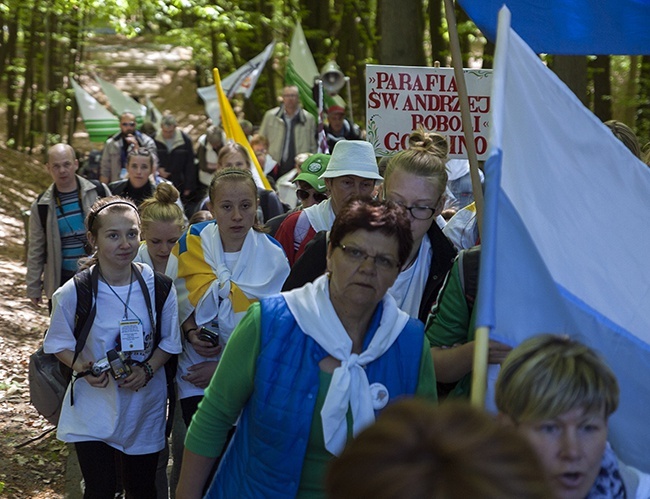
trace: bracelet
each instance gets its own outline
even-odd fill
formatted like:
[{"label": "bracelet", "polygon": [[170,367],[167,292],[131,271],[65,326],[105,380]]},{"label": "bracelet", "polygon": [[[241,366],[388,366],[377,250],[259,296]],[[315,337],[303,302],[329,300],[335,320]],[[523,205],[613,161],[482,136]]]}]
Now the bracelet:
[{"label": "bracelet", "polygon": [[198,326],[193,328],[189,328],[189,329],[183,331],[184,337],[187,342],[190,342],[189,335],[190,332],[199,330]]},{"label": "bracelet", "polygon": [[148,362],[144,362],[140,365],[143,367],[145,374],[146,380],[144,385],[142,386],[146,386],[150,380],[154,377],[154,371],[150,364]]}]

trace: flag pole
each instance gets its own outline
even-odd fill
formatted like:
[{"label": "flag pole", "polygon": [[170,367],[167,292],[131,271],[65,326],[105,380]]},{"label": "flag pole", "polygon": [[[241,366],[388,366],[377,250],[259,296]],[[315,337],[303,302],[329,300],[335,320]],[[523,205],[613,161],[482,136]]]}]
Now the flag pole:
[{"label": "flag pole", "polygon": [[218,68],[213,68],[213,73],[214,83],[221,111],[221,119],[223,127],[227,137],[242,145],[248,152],[256,172],[260,178],[264,188],[268,191],[272,189],[269,182],[260,166],[256,156],[245,134],[242,129],[226,96],[223,91]]},{"label": "flag pole", "polygon": [[[462,63],[462,59],[453,0],[445,0],[445,13],[448,27],[453,66],[458,92],[463,129],[470,168],[470,173],[476,209],[477,224],[480,236],[482,235],[484,202],[478,170],[478,163],[469,107],[469,101]],[[487,367],[489,336],[489,329],[485,327],[476,328],[475,336],[471,391],[471,403],[476,407],[484,407],[487,382]]]},{"label": "flag pole", "polygon": [[486,326],[482,326],[475,329],[474,350],[471,389],[471,395],[470,399],[471,403],[474,407],[483,408],[485,404],[485,399],[487,384],[487,377],[489,338],[489,328]]},{"label": "flag pole", "polygon": [[469,107],[469,101],[462,63],[462,59],[453,0],[445,0],[445,11],[448,27],[453,68],[457,86],[460,106],[463,129],[470,168],[474,199],[476,206],[477,223],[480,235],[482,234],[484,205],[483,196],[478,168],[478,163]]}]

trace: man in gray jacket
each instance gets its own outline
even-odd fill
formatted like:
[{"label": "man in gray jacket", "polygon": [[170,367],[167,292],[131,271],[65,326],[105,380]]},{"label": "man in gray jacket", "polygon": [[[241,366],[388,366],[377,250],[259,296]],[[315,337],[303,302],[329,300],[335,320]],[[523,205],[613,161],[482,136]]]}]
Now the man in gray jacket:
[{"label": "man in gray jacket", "polygon": [[295,156],[301,153],[313,153],[317,152],[316,131],[316,125],[314,117],[303,109],[300,105],[299,91],[296,86],[287,86],[283,88],[282,106],[274,108],[266,112],[259,130],[259,134],[267,138],[269,142],[269,148],[268,152],[279,165],[279,169],[275,177],[275,180],[295,167]]},{"label": "man in gray jacket", "polygon": [[78,163],[73,148],[69,145],[61,143],[49,148],[46,166],[54,181],[32,204],[29,225],[29,239],[26,284],[28,297],[35,307],[40,304],[44,292],[49,301],[55,290],[75,274],[79,258],[91,253],[91,249],[88,245],[84,223],[85,216],[92,204],[100,197],[110,195],[108,187],[96,181],[90,181],[77,175]]}]

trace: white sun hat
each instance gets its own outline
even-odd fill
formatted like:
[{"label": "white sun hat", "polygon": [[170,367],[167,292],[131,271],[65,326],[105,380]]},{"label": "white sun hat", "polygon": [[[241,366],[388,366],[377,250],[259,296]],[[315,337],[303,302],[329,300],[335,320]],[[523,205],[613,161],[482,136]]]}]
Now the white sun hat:
[{"label": "white sun hat", "polygon": [[329,162],[325,171],[319,178],[334,178],[343,176],[352,175],[367,179],[380,180],[384,180],[379,173],[373,146],[369,142],[361,140],[341,140],[336,143]]}]

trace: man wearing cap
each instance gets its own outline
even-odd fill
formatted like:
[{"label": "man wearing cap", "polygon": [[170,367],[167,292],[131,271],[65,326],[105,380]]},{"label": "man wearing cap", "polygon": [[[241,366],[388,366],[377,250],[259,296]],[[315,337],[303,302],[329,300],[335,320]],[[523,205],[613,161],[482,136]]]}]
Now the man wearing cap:
[{"label": "man wearing cap", "polygon": [[269,234],[274,237],[280,225],[287,217],[293,213],[312,206],[326,200],[328,196],[326,192],[327,188],[324,179],[319,178],[325,171],[330,160],[331,156],[325,154],[320,153],[309,156],[301,165],[298,174],[292,181],[296,186],[296,196],[299,201],[298,206],[291,211],[273,218],[264,224],[269,230]]},{"label": "man wearing cap", "polygon": [[345,108],[342,106],[337,104],[329,107],[327,112],[328,122],[324,127],[324,129],[327,139],[329,150],[333,151],[335,144],[342,140],[360,140],[360,134],[357,126],[351,124],[345,117]]},{"label": "man wearing cap", "polygon": [[355,140],[337,142],[325,171],[318,178],[323,179],[331,198],[298,212],[291,213],[280,226],[275,236],[285,250],[291,266],[304,251],[306,245],[314,236],[319,231],[331,229],[335,217],[339,210],[352,196],[371,196],[376,182],[383,180],[379,174],[373,147],[370,143],[363,141]]},{"label": "man wearing cap", "polygon": [[314,117],[301,108],[298,88],[294,86],[287,86],[283,89],[282,100],[282,105],[266,112],[260,127],[259,133],[267,138],[269,142],[269,154],[280,165],[275,177],[276,179],[288,172],[294,167],[294,157],[300,153],[313,153],[317,151],[316,134],[316,126]]}]

